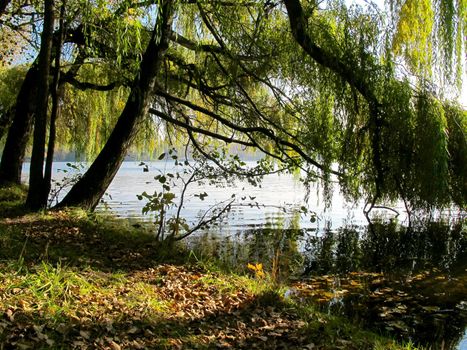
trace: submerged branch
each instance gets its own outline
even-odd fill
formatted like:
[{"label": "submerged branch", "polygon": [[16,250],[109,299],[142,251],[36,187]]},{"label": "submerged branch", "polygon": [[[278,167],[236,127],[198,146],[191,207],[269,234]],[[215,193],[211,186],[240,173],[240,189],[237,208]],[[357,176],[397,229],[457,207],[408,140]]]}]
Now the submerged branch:
[{"label": "submerged branch", "polygon": [[[184,234],[173,239],[177,241],[182,240],[190,235],[196,231],[208,225],[213,222],[217,221],[223,215],[231,209],[231,206],[235,200],[236,199],[230,199],[230,200],[219,203],[213,206],[206,211],[205,212],[196,226],[189,230]],[[219,212],[208,219],[204,220],[208,213],[215,209],[225,202],[227,202],[227,203]]]}]

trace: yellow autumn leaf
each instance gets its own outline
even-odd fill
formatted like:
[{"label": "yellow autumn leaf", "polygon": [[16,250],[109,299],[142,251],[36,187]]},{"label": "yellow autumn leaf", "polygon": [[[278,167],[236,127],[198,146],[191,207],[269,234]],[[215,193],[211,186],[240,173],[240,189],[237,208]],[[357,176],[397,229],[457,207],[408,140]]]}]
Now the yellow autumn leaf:
[{"label": "yellow autumn leaf", "polygon": [[251,271],[256,271],[256,266],[250,263],[247,264],[248,269],[253,270]]}]

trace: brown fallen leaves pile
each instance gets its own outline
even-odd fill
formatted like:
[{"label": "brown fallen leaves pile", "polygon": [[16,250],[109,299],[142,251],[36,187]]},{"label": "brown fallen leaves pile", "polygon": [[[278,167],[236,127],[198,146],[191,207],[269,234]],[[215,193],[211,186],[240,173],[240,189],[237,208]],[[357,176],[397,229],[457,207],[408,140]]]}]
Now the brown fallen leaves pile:
[{"label": "brown fallen leaves pile", "polygon": [[[306,339],[299,331],[305,325],[292,310],[285,307],[279,298],[265,294],[258,296],[242,288],[233,289],[230,281],[223,280],[214,273],[202,272],[197,269],[171,265],[162,265],[155,268],[128,274],[115,284],[110,285],[112,277],[98,272],[87,272],[86,281],[90,284],[86,287],[84,281],[78,281],[82,284],[65,284],[58,300],[44,283],[43,295],[37,295],[37,289],[26,287],[28,277],[18,275],[16,280],[6,280],[2,275],[2,287],[0,291],[3,316],[0,322],[1,344],[23,349],[52,348],[66,347],[79,349],[96,348],[102,349],[187,348],[288,348],[301,344],[306,345]],[[277,298],[278,306],[270,305],[268,298]]]}]

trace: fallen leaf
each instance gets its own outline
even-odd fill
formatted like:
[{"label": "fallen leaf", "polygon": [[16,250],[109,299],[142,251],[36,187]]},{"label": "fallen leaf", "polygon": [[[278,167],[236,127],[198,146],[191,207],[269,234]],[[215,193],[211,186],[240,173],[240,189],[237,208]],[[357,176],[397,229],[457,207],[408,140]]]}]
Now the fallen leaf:
[{"label": "fallen leaf", "polygon": [[109,344],[111,349],[114,350],[121,350],[121,346],[114,341],[112,339]]},{"label": "fallen leaf", "polygon": [[83,338],[88,340],[90,337],[90,332],[82,330],[80,330],[79,334],[80,334],[82,338],[83,336]]}]

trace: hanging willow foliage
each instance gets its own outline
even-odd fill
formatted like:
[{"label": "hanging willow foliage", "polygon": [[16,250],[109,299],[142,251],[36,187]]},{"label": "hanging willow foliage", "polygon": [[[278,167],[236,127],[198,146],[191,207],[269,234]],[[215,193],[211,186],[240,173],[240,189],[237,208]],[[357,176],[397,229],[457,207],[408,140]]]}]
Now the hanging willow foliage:
[{"label": "hanging willow foliage", "polygon": [[449,155],[449,181],[450,191],[453,201],[462,208],[466,208],[467,204],[467,111],[463,110],[458,106],[446,103],[444,106],[445,115],[447,122],[448,151]]},{"label": "hanging willow foliage", "polygon": [[433,27],[434,15],[431,0],[407,0],[403,4],[399,14],[396,33],[393,42],[393,48],[396,55],[400,55],[404,57],[411,69],[418,74],[425,72],[429,73],[432,60],[432,40],[431,42]]},{"label": "hanging willow foliage", "polygon": [[433,205],[441,207],[449,202],[448,179],[448,164],[447,141],[447,123],[441,103],[428,94],[423,94],[418,97],[415,105],[416,109],[415,118],[415,131],[414,159],[413,163],[415,178],[412,187],[414,191],[412,202],[417,205],[421,206],[423,202],[433,203]]},{"label": "hanging willow foliage", "polygon": [[[64,97],[62,116],[58,121],[57,128],[57,145],[59,149],[73,151],[78,159],[87,160],[93,159],[100,151],[111,132],[119,115],[123,109],[128,95],[128,90],[122,87],[110,91],[80,90],[68,84]],[[105,85],[109,83],[109,71],[104,67],[97,65],[84,65],[80,70],[78,77],[79,81],[100,85]]]},{"label": "hanging willow foliage", "polygon": [[430,77],[442,87],[446,88],[453,84],[459,89],[462,83],[463,67],[465,63],[465,54],[467,47],[467,0],[388,0],[391,19],[396,29],[392,39],[394,53],[403,58],[413,73],[422,78]]},{"label": "hanging willow foliage", "polygon": [[[207,110],[242,128],[267,128],[283,141],[296,143],[301,150],[320,164],[321,170],[311,173],[310,180],[320,173],[326,191],[331,189],[331,169],[339,167],[341,188],[348,198],[387,201],[403,199],[414,208],[444,207],[453,202],[461,206],[465,205],[465,112],[459,108],[444,104],[426,87],[425,79],[435,77],[434,64],[441,60],[437,53],[443,40],[449,45],[443,55],[446,69],[439,79],[459,73],[448,70],[451,64],[459,65],[459,33],[465,29],[458,17],[463,13],[463,0],[449,2],[425,0],[392,1],[396,20],[395,32],[380,33],[387,23],[380,13],[357,7],[347,8],[342,1],[326,1],[322,11],[317,11],[314,2],[304,2],[305,12],[309,15],[307,30],[314,43],[322,50],[345,66],[370,90],[378,108],[376,117],[367,98],[340,73],[323,65],[304,53],[291,35],[288,21],[279,10],[267,13],[264,6],[232,8],[209,2],[203,3],[201,10],[195,3],[181,6],[174,28],[187,40],[197,43],[195,48],[174,45],[170,49],[159,79],[160,86],[166,93],[198,106],[198,110],[156,98],[154,105],[185,123],[187,119],[193,127],[244,140],[253,137],[258,146],[273,156],[279,156],[295,167],[305,164],[298,151],[257,133],[242,135],[201,109]],[[76,119],[76,135],[96,135],[92,142],[77,139],[77,144],[87,148],[80,152],[92,155],[100,148],[107,132],[115,121],[106,114],[119,113],[117,108],[107,110],[99,107],[103,102],[101,92],[98,97],[73,97],[88,115],[100,114],[97,120]],[[157,147],[164,139],[177,146],[186,143],[187,134],[179,131],[175,126],[155,118],[148,118],[136,144],[138,149]],[[219,146],[221,142],[202,136],[198,141],[209,149]],[[402,58],[410,73],[404,79],[395,62]],[[269,59],[243,60],[235,58],[244,55]],[[106,97],[111,100],[125,97],[117,94]],[[203,45],[215,48],[215,53],[204,50]],[[440,31],[443,20],[450,26]],[[210,21],[212,28],[207,27],[206,18]],[[107,102],[109,109],[116,102]]]}]

